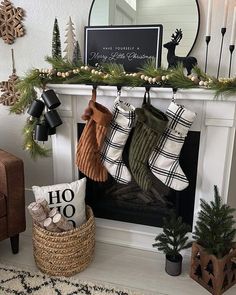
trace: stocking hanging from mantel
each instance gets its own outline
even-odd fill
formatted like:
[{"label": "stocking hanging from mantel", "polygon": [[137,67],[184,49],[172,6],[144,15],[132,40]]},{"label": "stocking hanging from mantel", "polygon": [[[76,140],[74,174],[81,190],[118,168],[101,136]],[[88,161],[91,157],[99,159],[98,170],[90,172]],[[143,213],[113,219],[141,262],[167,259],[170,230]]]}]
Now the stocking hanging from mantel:
[{"label": "stocking hanging from mantel", "polygon": [[146,91],[144,97],[142,108],[136,108],[135,111],[137,119],[129,150],[129,163],[132,174],[135,180],[141,188],[145,191],[151,190],[153,183],[152,178],[152,174],[148,166],[148,162],[149,158],[155,147],[161,135],[167,126],[168,120],[167,116],[162,112],[151,105],[149,91]]},{"label": "stocking hanging from mantel", "polygon": [[110,122],[112,118],[112,114],[107,108],[100,104],[96,102],[96,89],[93,89],[92,93],[92,97],[89,103],[89,111],[86,115],[87,122],[82,133],[77,146],[76,163],[80,171],[92,180],[102,182],[106,181],[108,178],[108,173],[105,167],[101,162],[100,156],[101,148],[108,130]]},{"label": "stocking hanging from mantel", "polygon": [[174,102],[171,102],[166,113],[169,120],[168,126],[161,137],[154,151],[153,151],[149,160],[150,169],[155,176],[167,186],[175,190],[180,191],[186,188],[189,183],[185,175],[180,166],[179,162],[179,158],[181,150],[188,132],[196,116],[196,114],[182,106],[178,105]]},{"label": "stocking hanging from mantel", "polygon": [[120,100],[120,95],[119,92],[113,107],[113,117],[110,126],[109,131],[105,139],[101,154],[102,163],[104,164],[108,171],[117,182],[125,184],[131,181],[131,175],[122,158],[122,154],[126,143],[131,131],[135,121],[135,107],[126,102]]}]

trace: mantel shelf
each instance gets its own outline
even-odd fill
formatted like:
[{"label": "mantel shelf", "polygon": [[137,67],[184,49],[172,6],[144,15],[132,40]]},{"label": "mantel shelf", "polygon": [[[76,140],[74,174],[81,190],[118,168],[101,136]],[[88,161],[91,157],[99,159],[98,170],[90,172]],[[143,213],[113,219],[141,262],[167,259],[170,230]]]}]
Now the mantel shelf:
[{"label": "mantel shelf", "polygon": [[[192,89],[182,89],[178,90],[176,95],[176,99],[187,100],[200,100],[211,101],[215,100],[226,101],[236,101],[236,96],[224,96],[222,95],[215,99],[215,91],[211,90],[196,88]],[[52,88],[59,94],[72,95],[74,96],[79,95],[91,95],[91,91],[92,87],[91,85],[77,84],[48,84],[47,87]],[[172,96],[172,88],[165,88],[151,87],[150,92],[151,96],[154,98],[170,99]],[[122,87],[122,97],[143,97],[144,87]],[[97,89],[98,95],[110,96],[114,96],[117,91],[117,86],[98,86]]]}]

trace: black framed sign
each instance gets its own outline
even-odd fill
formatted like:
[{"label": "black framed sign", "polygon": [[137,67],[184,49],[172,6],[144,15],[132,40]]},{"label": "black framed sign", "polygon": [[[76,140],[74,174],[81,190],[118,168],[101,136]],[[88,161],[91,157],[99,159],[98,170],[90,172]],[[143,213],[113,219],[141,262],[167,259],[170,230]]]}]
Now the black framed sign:
[{"label": "black framed sign", "polygon": [[160,67],[161,63],[162,39],[163,30],[162,25],[146,25],[142,26],[96,26],[85,27],[85,63],[94,67],[96,63],[100,64],[105,63],[117,63],[123,65],[126,71],[131,72],[136,71],[145,64],[144,63],[151,59],[155,59],[156,63],[156,67]]}]

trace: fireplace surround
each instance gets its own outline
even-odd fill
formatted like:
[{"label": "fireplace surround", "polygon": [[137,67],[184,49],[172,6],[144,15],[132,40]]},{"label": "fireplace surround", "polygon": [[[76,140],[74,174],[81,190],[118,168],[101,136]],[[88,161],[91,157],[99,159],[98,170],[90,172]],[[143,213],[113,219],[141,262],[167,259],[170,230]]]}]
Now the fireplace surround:
[{"label": "fireplace surround", "polygon": [[[236,99],[233,97],[221,97],[217,100],[215,100],[213,91],[202,89],[193,89],[189,90],[178,90],[176,97],[176,102],[197,113],[197,117],[190,130],[200,132],[200,138],[198,154],[196,186],[193,217],[193,227],[195,223],[200,206],[200,199],[203,198],[208,201],[213,199],[213,184],[217,185],[224,201],[232,206],[236,207],[236,201],[231,192],[234,186],[233,175],[233,158],[235,135],[235,103]],[[77,167],[75,164],[75,156],[77,140],[77,123],[85,123],[81,120],[81,116],[91,97],[92,85],[73,85],[51,84],[47,88],[53,88],[60,98],[61,104],[59,111],[63,124],[57,128],[57,134],[52,137],[53,161],[54,183],[70,182],[79,178]],[[96,218],[96,239],[100,241],[105,242],[148,250],[153,250],[152,245],[154,238],[162,229],[157,227],[100,218]],[[172,98],[172,89],[164,88],[151,88],[150,93],[153,105],[161,110],[165,112]],[[102,104],[111,109],[117,93],[117,88],[113,86],[99,86],[97,90],[97,101]],[[141,105],[145,88],[141,87],[129,88],[131,87],[123,87],[121,91],[121,97],[137,107]]]}]

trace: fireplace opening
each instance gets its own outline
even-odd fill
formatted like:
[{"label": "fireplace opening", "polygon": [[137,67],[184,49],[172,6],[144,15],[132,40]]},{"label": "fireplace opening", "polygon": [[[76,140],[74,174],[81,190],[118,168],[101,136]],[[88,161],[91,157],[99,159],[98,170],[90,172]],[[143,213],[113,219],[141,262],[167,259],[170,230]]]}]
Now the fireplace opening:
[{"label": "fireplace opening", "polygon": [[[109,180],[103,183],[93,181],[87,177],[86,198],[86,203],[91,206],[96,217],[133,223],[158,227],[162,227],[162,218],[167,215],[170,210],[174,209],[178,216],[182,216],[183,220],[192,227],[193,219],[197,172],[198,156],[200,137],[200,132],[196,131],[190,131],[183,146],[180,157],[180,165],[189,181],[189,185],[184,191],[175,191],[171,189],[169,193],[164,197],[165,203],[159,200],[157,195],[145,193],[133,180],[128,184],[118,184],[110,175]],[[124,162],[127,164],[127,158],[129,145],[129,141],[128,139],[123,155]],[[80,138],[85,124],[77,123],[78,139]],[[80,171],[79,174],[80,178],[85,177]]]}]

